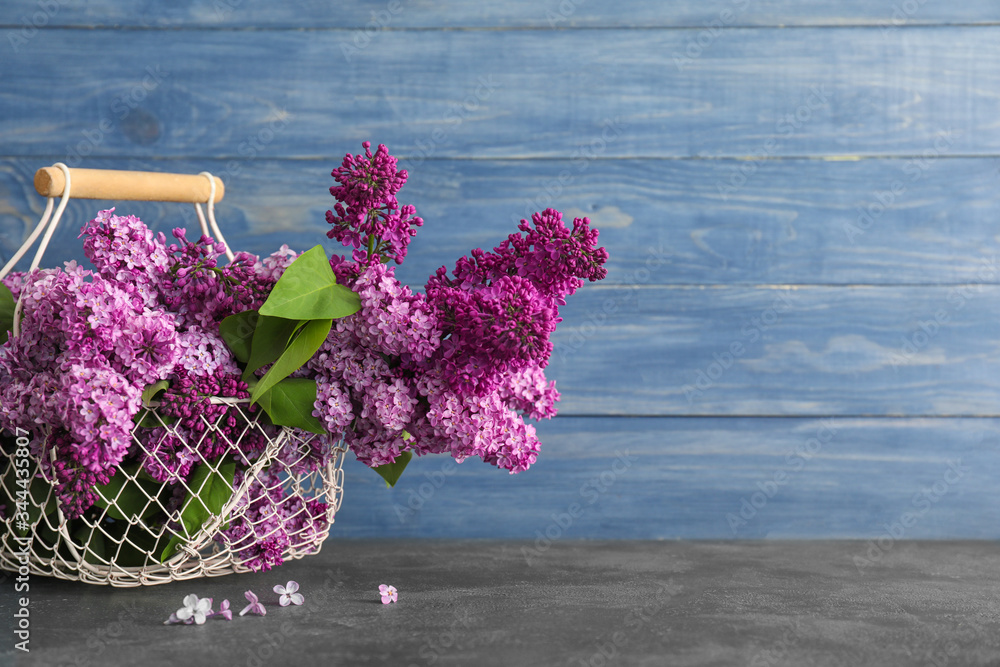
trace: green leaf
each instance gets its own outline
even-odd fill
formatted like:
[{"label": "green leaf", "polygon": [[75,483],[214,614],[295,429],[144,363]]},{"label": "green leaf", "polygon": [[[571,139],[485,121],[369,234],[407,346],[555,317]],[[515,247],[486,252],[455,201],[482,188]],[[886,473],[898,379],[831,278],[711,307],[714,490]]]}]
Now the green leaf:
[{"label": "green leaf", "polygon": [[387,486],[391,488],[396,484],[412,457],[411,451],[403,451],[396,459],[393,463],[383,465],[371,468],[377,473],[385,479]]},{"label": "green leaf", "polygon": [[[201,464],[192,474],[187,483],[190,490],[181,509],[181,527],[185,537],[189,539],[194,536],[211,516],[219,514],[227,501],[232,497],[235,472],[235,461],[228,461],[218,464],[217,472],[209,463]],[[172,557],[184,538],[175,535],[169,542],[161,555],[161,563]]]},{"label": "green leaf", "polygon": [[260,314],[290,319],[307,320],[340,318],[355,313],[360,307],[359,296],[346,287],[338,285],[326,255],[321,246],[317,245],[297,258],[285,271],[272,290],[267,300],[260,309]]},{"label": "green leaf", "polygon": [[142,392],[141,399],[143,405],[148,406],[157,394],[169,387],[169,380],[161,380],[153,384],[147,386]]},{"label": "green leaf", "polygon": [[260,316],[253,338],[250,356],[243,375],[244,382],[258,369],[277,360],[287,348],[293,336],[307,321],[287,319],[279,317]]},{"label": "green leaf", "polygon": [[156,412],[155,410],[147,408],[143,408],[133,417],[133,421],[140,427],[145,428],[156,428],[165,425],[170,425],[177,422],[178,418],[170,416],[165,416]]},{"label": "green leaf", "polygon": [[257,310],[249,310],[226,317],[220,324],[220,335],[238,361],[245,363],[250,359],[252,342],[259,317]]},{"label": "green leaf", "polygon": [[138,567],[150,565],[156,563],[157,554],[161,553],[167,542],[166,536],[159,538],[143,526],[137,525],[132,525],[122,521],[102,525],[113,544],[119,544],[116,555],[112,549],[115,564],[124,567]]},{"label": "green leaf", "polygon": [[293,341],[289,343],[287,348],[253,389],[250,398],[251,404],[258,401],[260,397],[275,385],[303,366],[315,353],[327,338],[332,327],[332,318],[322,320],[311,320],[303,327]]},{"label": "green leaf", "polygon": [[85,547],[84,556],[85,562],[100,565],[106,564],[110,560],[107,547],[107,542],[104,534],[98,526],[93,527],[83,524],[73,533],[73,537],[80,547]]},{"label": "green leaf", "polygon": [[95,504],[107,510],[106,515],[116,520],[131,521],[136,517],[144,519],[159,511],[160,507],[155,501],[163,485],[159,483],[147,481],[141,478],[130,479],[128,475],[136,476],[141,464],[135,463],[124,467],[115,474],[106,485],[97,485],[93,488],[98,495]]},{"label": "green leaf", "polygon": [[145,428],[155,428],[161,426],[161,420],[165,423],[173,423],[178,420],[172,416],[164,418],[161,414],[158,419],[153,410],[149,407],[154,398],[161,392],[169,388],[169,380],[161,380],[153,384],[147,386],[144,390],[141,397],[143,408],[133,417],[133,421],[139,426]]},{"label": "green leaf", "polygon": [[0,344],[5,343],[8,339],[8,334],[13,328],[14,314],[16,303],[10,290],[6,285],[0,282]]},{"label": "green leaf", "polygon": [[317,388],[315,380],[304,378],[286,378],[272,387],[272,389],[263,395],[258,402],[275,425],[292,427],[323,435],[328,434],[321,422],[312,414],[316,398]]},{"label": "green leaf", "polygon": [[184,541],[180,536],[173,535],[165,547],[160,557],[160,561],[162,564],[175,554],[180,544]]}]

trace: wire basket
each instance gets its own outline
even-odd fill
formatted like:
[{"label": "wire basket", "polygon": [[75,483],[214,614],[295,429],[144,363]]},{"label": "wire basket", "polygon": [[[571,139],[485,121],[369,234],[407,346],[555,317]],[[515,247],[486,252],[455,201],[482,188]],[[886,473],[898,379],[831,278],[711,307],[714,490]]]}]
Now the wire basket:
[{"label": "wire basket", "polygon": [[[7,505],[0,519],[0,569],[98,584],[129,587],[266,569],[277,563],[319,552],[342,500],[344,443],[329,436],[261,423],[245,399],[210,398],[197,428],[183,428],[160,415],[155,402],[146,403],[132,431],[128,460],[146,462],[118,466],[96,503],[79,518],[67,519],[53,484],[54,446],[49,461],[40,460],[34,438],[48,438],[49,432],[9,434],[0,454],[0,502]],[[192,196],[204,234],[209,227],[198,203],[207,197],[190,191],[191,180],[177,186],[177,174],[141,174],[143,185],[124,172],[109,172],[127,192],[117,198],[180,201]],[[56,192],[39,192],[51,195],[40,225],[0,274],[4,277],[45,229],[46,233],[30,271],[35,269],[69,198],[71,172],[65,165],[56,165],[66,184]],[[190,475],[159,475],[160,483],[148,473],[149,464],[169,467],[168,456],[182,456]],[[215,177],[208,176],[208,219],[217,240],[225,244],[214,218],[213,205],[220,198]],[[71,170],[83,183],[107,184],[98,170]],[[86,184],[76,196],[95,198],[108,196],[105,190],[90,190]],[[197,503],[198,526],[185,524],[190,503]],[[201,453],[207,441],[226,455],[208,458]],[[167,187],[188,187],[188,194],[167,194]],[[63,195],[55,216],[51,217],[55,196]],[[14,336],[18,334],[20,300],[14,319]],[[170,438],[169,455],[162,444]],[[224,500],[202,501],[205,496]],[[236,472],[237,462],[246,468]]]},{"label": "wire basket", "polygon": [[[205,473],[194,480],[156,483],[138,469],[117,468],[113,495],[78,519],[69,522],[64,515],[45,464],[25,451],[31,447],[27,435],[16,439],[14,451],[4,451],[0,463],[7,472],[0,479],[0,494],[28,514],[29,520],[21,524],[10,511],[3,521],[4,527],[0,549],[0,569],[115,586],[128,587],[257,570],[262,562],[259,543],[278,542],[281,560],[291,560],[319,552],[342,499],[344,447],[330,438],[293,429],[268,427],[259,424],[244,402],[213,399],[243,417],[246,427],[230,446],[231,453],[251,465],[231,484],[221,472],[222,462],[212,463],[200,455],[195,442],[182,445]],[[185,533],[176,491],[201,493],[207,480],[220,480],[230,499],[191,536]],[[172,425],[164,424],[152,407],[145,414],[161,423],[155,427],[136,427],[132,434],[134,451],[158,460],[155,444],[164,437],[184,437]],[[227,437],[220,427],[221,417],[212,422],[203,419],[205,430],[201,438]],[[324,450],[325,463],[310,469],[307,461],[315,450]],[[18,484],[20,468],[29,470],[27,489]],[[265,513],[248,511],[263,498],[269,507]],[[163,560],[173,537],[179,539],[174,554]],[[285,532],[281,525],[303,524],[298,531]],[[281,517],[281,524],[268,525],[269,515]],[[241,525],[246,532],[233,531]]]}]

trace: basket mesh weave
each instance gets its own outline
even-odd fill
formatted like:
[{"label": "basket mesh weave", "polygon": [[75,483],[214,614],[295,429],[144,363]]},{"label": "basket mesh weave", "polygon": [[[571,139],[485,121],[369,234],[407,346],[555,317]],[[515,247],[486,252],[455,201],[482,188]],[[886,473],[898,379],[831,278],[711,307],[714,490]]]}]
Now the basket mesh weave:
[{"label": "basket mesh weave", "polygon": [[[0,459],[0,493],[8,505],[0,522],[0,569],[11,570],[95,584],[129,587],[251,571],[252,545],[284,526],[304,524],[298,532],[289,531],[280,556],[285,561],[320,552],[342,498],[344,444],[327,436],[259,424],[244,400],[215,398],[211,402],[230,407],[212,423],[200,416],[205,427],[195,442],[186,442],[182,448],[194,461],[191,469],[204,464],[215,474],[222,458],[210,463],[197,450],[206,437],[225,442],[229,456],[250,465],[236,478],[232,495],[217,514],[210,515],[194,535],[186,536],[181,525],[181,504],[177,499],[194,490],[184,481],[156,483],[136,465],[118,467],[112,480],[119,477],[115,498],[107,498],[106,507],[95,505],[72,523],[66,519],[45,467],[36,457],[28,456],[32,482],[28,494],[18,482],[16,470],[30,442],[28,437],[19,438],[17,450],[4,450]],[[186,434],[162,419],[154,408],[144,408],[145,425],[133,428],[131,458],[157,457],[151,431],[184,439]],[[247,510],[262,493],[269,495],[269,516]],[[28,530],[14,519],[18,501],[27,502]],[[164,546],[174,535],[182,540],[174,554],[161,563]],[[248,534],[234,537],[227,529],[235,520],[249,528]],[[233,415],[242,427],[231,441]],[[323,452],[323,462],[316,466],[316,451]],[[119,504],[124,494],[129,494],[129,502]],[[222,421],[228,418],[230,426],[223,430]],[[150,430],[151,419],[158,427]]]}]

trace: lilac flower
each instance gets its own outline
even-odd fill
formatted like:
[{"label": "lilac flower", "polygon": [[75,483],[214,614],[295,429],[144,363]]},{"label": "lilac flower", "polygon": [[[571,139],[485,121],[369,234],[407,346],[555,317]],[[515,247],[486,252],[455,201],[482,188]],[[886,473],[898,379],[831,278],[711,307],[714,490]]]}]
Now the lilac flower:
[{"label": "lilac flower", "polygon": [[261,616],[266,615],[266,609],[259,601],[256,595],[251,591],[246,591],[245,596],[249,603],[238,615],[242,616],[248,613],[256,614]]},{"label": "lilac flower", "polygon": [[294,581],[289,581],[286,586],[277,585],[273,587],[274,592],[280,594],[279,605],[283,607],[290,605],[288,604],[301,605],[304,601],[304,596],[297,592],[299,588],[299,584]]},{"label": "lilac flower", "polygon": [[388,604],[397,601],[398,597],[397,590],[395,587],[383,584],[379,586],[379,592],[381,596],[381,600],[383,604]]},{"label": "lilac flower", "polygon": [[230,621],[232,620],[232,612],[230,608],[230,603],[228,599],[225,599],[220,605],[219,611],[215,612],[212,616],[220,616]]},{"label": "lilac flower", "polygon": [[205,598],[199,599],[196,595],[192,594],[187,596],[183,600],[184,606],[180,609],[173,613],[166,623],[179,622],[186,624],[194,623],[200,625],[205,623],[207,616],[212,614],[212,598]]}]

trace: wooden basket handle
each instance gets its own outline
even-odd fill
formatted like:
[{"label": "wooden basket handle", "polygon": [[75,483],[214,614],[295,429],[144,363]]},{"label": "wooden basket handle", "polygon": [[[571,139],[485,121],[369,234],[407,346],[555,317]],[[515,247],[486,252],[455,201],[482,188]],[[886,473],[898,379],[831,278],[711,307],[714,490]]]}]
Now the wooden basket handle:
[{"label": "wooden basket handle", "polygon": [[[72,181],[72,198],[195,203],[208,203],[211,187],[207,178],[202,175],[73,168],[70,172]],[[61,197],[65,188],[65,176],[61,169],[54,167],[46,167],[37,170],[34,179],[35,190],[41,195],[47,197]],[[213,177],[216,183],[215,202],[219,202],[224,197],[224,183],[217,177]]]}]

